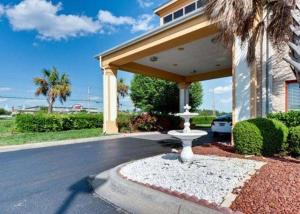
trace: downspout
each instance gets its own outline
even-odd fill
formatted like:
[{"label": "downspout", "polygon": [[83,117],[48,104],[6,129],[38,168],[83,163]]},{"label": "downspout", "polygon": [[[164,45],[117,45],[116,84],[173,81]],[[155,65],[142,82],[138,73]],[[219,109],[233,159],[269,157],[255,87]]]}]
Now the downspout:
[{"label": "downspout", "polygon": [[[270,56],[269,43],[268,32],[266,29],[266,114],[267,116],[270,112],[269,105],[270,100],[269,99],[270,95],[269,94],[270,90],[269,92],[269,83],[270,85],[269,78],[269,73],[270,67],[269,62],[270,64],[269,59],[270,59],[269,56]],[[268,26],[269,22],[269,11],[267,11],[267,17],[266,22],[267,22],[266,26]]]}]

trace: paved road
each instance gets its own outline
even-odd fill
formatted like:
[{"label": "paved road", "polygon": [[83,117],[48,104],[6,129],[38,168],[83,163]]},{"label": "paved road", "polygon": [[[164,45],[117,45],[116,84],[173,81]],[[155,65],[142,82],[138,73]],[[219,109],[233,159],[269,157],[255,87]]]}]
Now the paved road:
[{"label": "paved road", "polygon": [[37,213],[41,214],[52,213],[107,213],[111,214],[119,212],[118,209],[94,197],[89,186],[86,179],[88,175],[95,174],[131,160],[138,159],[169,151],[172,146],[176,146],[176,141],[170,139],[164,135],[153,135],[149,136],[118,139],[105,141],[52,147],[20,151],[4,153],[0,153],[0,213],[28,213],[32,214]]},{"label": "paved road", "polygon": [[[51,147],[3,153],[0,153],[0,214],[13,213],[24,213],[37,214],[55,213],[59,214],[64,213],[107,213],[111,214],[120,212],[118,209],[94,197],[87,182],[87,176],[99,173],[131,160],[138,159],[170,151],[172,148],[179,148],[178,141],[170,139],[167,135],[149,135],[143,136],[95,142]],[[201,142],[212,142],[211,133],[208,137],[204,137]]]}]

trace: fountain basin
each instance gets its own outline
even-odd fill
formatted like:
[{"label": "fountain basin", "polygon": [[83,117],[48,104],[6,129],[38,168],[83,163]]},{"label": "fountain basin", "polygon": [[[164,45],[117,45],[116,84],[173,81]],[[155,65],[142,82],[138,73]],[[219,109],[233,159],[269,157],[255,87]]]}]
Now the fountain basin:
[{"label": "fountain basin", "polygon": [[206,135],[209,134],[205,131],[199,130],[191,130],[188,132],[184,132],[184,130],[171,130],[173,131],[169,131],[168,134],[172,136],[181,140],[193,140]]},{"label": "fountain basin", "polygon": [[168,134],[176,138],[181,140],[183,148],[182,153],[181,151],[180,157],[182,162],[189,162],[193,161],[194,155],[192,149],[192,142],[193,140],[206,135],[209,134],[205,131],[197,130],[191,130],[188,132],[183,131],[185,130],[171,130],[173,131],[169,131]]}]

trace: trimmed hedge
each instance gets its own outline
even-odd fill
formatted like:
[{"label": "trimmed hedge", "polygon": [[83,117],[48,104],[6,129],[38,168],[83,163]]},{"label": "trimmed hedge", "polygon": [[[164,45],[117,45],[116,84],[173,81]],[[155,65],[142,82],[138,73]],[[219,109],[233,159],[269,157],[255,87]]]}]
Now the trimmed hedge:
[{"label": "trimmed hedge", "polygon": [[194,116],[191,120],[191,123],[196,125],[197,124],[211,124],[212,122],[216,117],[214,116],[196,116],[195,118]]},{"label": "trimmed hedge", "polygon": [[268,118],[273,119],[274,119],[278,120],[282,122],[288,127],[293,127],[300,126],[300,111],[291,111],[287,112],[273,113],[268,115]]},{"label": "trimmed hedge", "polygon": [[43,132],[60,131],[71,130],[82,129],[97,128],[101,128],[103,123],[103,114],[85,114],[81,113],[77,114],[47,114],[39,113],[37,114],[20,114],[16,116],[16,126],[18,131],[25,132]]},{"label": "trimmed hedge", "polygon": [[298,127],[294,127],[290,129],[289,138],[289,147],[290,151],[293,156],[300,156],[300,126],[296,126]]},{"label": "trimmed hedge", "polygon": [[233,136],[235,145],[235,149],[238,153],[250,155],[261,155],[270,156],[287,150],[288,146],[287,142],[289,131],[287,127],[281,122],[277,120],[264,118],[257,118],[239,122],[236,124],[233,130]]}]

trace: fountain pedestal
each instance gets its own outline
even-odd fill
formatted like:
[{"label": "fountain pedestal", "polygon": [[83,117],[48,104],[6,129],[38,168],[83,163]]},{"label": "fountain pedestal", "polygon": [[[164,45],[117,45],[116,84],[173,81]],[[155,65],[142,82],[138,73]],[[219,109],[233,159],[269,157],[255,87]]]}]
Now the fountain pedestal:
[{"label": "fountain pedestal", "polygon": [[191,118],[198,115],[197,113],[191,113],[188,111],[192,108],[188,105],[186,105],[185,108],[185,112],[183,113],[176,114],[176,116],[180,116],[180,117],[184,118],[185,121],[183,130],[173,130],[168,132],[168,134],[172,136],[181,140],[183,148],[181,153],[180,156],[182,162],[189,162],[193,161],[193,157],[194,155],[192,149],[192,141],[202,136],[207,135],[207,131],[195,130],[191,130],[190,127],[190,118]]}]

